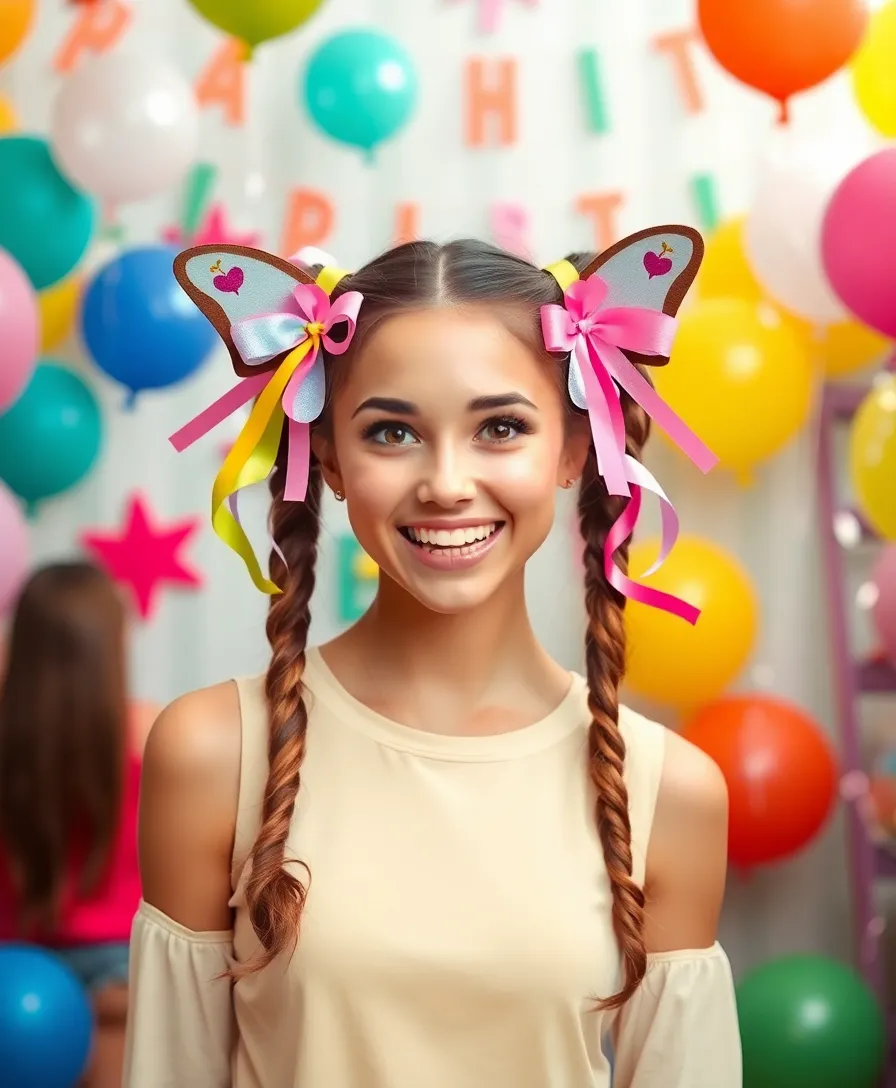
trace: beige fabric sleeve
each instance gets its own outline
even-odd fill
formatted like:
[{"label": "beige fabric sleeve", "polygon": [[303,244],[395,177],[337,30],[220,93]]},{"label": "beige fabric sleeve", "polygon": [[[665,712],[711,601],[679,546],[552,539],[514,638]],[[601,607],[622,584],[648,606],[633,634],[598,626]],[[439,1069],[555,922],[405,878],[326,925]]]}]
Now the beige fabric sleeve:
[{"label": "beige fabric sleeve", "polygon": [[192,932],[147,903],[142,901],[133,923],[130,946],[128,1025],[123,1088],[231,1088],[231,1057],[234,1035],[230,980],[217,977],[232,966],[232,934],[228,932]]},{"label": "beige fabric sleeve", "polygon": [[709,949],[676,951],[649,955],[647,975],[633,997],[617,1015],[614,1026],[614,1088],[742,1088],[742,1058],[733,979],[728,959],[718,942]]}]

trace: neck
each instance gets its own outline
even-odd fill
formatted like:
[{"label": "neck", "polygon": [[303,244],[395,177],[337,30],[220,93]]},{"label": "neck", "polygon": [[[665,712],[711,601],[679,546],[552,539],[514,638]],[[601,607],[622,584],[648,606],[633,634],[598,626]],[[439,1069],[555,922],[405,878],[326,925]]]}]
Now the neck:
[{"label": "neck", "polygon": [[535,704],[534,720],[545,705],[549,710],[568,685],[568,674],[554,663],[537,641],[526,608],[522,570],[480,606],[449,615],[432,612],[382,574],[377,597],[365,616],[327,648],[327,659],[365,701],[386,702],[402,720],[413,721],[424,708],[430,722],[436,705],[443,719],[440,730],[453,731],[451,724],[467,720],[485,706]]}]

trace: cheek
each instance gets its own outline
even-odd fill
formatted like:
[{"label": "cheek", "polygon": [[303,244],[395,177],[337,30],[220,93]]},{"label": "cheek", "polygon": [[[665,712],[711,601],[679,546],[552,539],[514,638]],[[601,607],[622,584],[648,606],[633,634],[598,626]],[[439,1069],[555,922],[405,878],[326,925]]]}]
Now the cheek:
[{"label": "cheek", "polygon": [[532,447],[512,456],[495,456],[494,467],[487,477],[491,485],[505,493],[508,503],[514,501],[527,505],[535,505],[553,498],[556,487],[557,470],[559,454],[557,450],[541,444]]}]

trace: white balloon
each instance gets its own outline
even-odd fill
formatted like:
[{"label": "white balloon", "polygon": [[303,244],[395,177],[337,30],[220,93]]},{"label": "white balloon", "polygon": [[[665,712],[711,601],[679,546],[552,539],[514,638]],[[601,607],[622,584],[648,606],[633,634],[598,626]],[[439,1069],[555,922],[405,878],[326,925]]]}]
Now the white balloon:
[{"label": "white balloon", "polygon": [[51,127],[51,145],[59,166],[79,187],[113,205],[144,199],[164,190],[181,178],[195,159],[199,132],[199,113],[194,93],[188,81],[169,62],[149,56],[115,51],[82,61],[78,69],[62,84],[55,99]]},{"label": "white balloon", "polygon": [[830,133],[824,138],[808,138],[787,130],[774,133],[760,163],[752,201],[744,226],[744,245],[747,259],[755,276],[771,298],[788,310],[820,325],[825,325],[846,319],[847,314],[829,284],[824,271],[821,254],[821,234],[823,217],[830,198],[843,177],[872,150],[871,140],[860,133]]}]

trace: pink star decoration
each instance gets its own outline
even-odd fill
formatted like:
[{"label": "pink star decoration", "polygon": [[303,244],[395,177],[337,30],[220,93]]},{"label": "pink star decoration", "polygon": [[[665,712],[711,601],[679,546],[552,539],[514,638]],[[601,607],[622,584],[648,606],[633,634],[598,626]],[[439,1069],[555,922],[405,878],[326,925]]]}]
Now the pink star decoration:
[{"label": "pink star decoration", "polygon": [[231,228],[228,222],[226,209],[222,203],[215,203],[211,207],[196,232],[191,238],[185,239],[181,228],[174,226],[165,227],[162,233],[163,240],[171,244],[196,246],[209,244],[240,245],[256,249],[261,243],[261,234],[253,231],[240,232]]},{"label": "pink star decoration", "polygon": [[185,542],[199,527],[199,519],[189,518],[164,527],[153,526],[144,498],[136,494],[130,498],[125,526],[118,532],[89,531],[81,536],[81,543],[116,582],[129,586],[133,593],[139,614],[145,620],[154,612],[157,589],[164,583],[195,587],[201,585],[201,576],[184,564],[178,553]]}]

